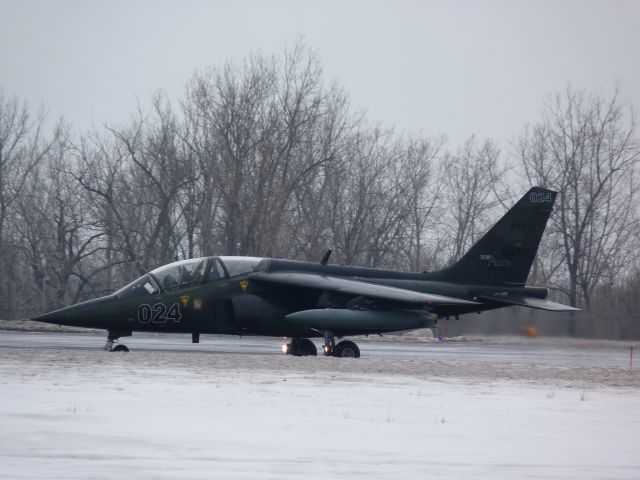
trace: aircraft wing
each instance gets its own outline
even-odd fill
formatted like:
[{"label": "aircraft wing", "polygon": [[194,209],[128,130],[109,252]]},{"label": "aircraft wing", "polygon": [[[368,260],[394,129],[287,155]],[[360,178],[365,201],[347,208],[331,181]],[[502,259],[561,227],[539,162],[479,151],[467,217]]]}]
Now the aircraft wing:
[{"label": "aircraft wing", "polygon": [[339,277],[303,272],[257,272],[249,277],[260,282],[308,288],[382,300],[413,304],[440,306],[480,305],[480,303],[451,297],[420,292],[377,284],[355,279],[347,279]]},{"label": "aircraft wing", "polygon": [[580,309],[554,302],[544,299],[532,297],[524,297],[508,296],[504,297],[482,296],[480,299],[502,303],[509,305],[522,306],[539,309],[550,311],[580,311]]}]

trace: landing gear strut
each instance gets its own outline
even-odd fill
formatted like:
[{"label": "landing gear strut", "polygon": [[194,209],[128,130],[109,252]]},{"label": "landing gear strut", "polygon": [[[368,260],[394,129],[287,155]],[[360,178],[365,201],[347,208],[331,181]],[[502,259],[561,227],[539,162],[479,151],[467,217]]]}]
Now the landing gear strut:
[{"label": "landing gear strut", "polygon": [[114,347],[114,343],[116,343],[120,337],[131,336],[133,332],[125,332],[109,331],[107,341],[104,347],[104,351],[115,352],[130,352],[127,346],[123,344],[119,344]]},{"label": "landing gear strut", "polygon": [[324,333],[324,342],[323,351],[325,356],[333,356],[333,354],[335,350],[335,338],[332,332],[326,331]]},{"label": "landing gear strut", "polygon": [[289,355],[300,356],[317,356],[317,350],[315,344],[311,340],[304,338],[292,338],[291,342],[287,344],[283,345],[283,352]]}]

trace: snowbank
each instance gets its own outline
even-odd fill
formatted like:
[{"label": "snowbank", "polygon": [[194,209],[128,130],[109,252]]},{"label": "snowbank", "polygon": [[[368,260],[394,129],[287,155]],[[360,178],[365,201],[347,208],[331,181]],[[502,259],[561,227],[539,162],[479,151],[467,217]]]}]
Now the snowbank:
[{"label": "snowbank", "polygon": [[469,478],[638,478],[640,461],[636,448],[640,439],[640,387],[638,369],[560,368],[462,361],[444,364],[431,360],[300,358],[274,356],[164,352],[137,352],[120,355],[97,351],[0,349],[0,478],[169,478],[194,479],[227,478],[298,479],[304,475],[335,478]]}]

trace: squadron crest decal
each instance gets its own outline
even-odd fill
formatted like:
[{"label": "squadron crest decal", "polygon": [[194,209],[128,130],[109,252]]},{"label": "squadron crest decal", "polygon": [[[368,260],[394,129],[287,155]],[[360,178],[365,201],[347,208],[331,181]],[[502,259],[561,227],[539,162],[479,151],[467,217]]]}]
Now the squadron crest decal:
[{"label": "squadron crest decal", "polygon": [[187,294],[180,296],[180,299],[184,307],[188,307],[190,296]]},{"label": "squadron crest decal", "polygon": [[202,300],[200,297],[195,297],[193,300],[193,309],[197,311],[201,310],[203,305]]}]

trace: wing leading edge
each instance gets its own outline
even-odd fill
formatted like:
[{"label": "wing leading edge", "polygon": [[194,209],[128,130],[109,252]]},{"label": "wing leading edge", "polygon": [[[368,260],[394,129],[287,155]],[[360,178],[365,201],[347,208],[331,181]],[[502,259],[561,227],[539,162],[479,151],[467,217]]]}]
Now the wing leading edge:
[{"label": "wing leading edge", "polygon": [[318,274],[298,272],[260,272],[252,274],[250,278],[261,282],[309,288],[382,300],[413,304],[440,306],[463,306],[478,305],[480,303],[451,297],[425,293],[356,280]]}]

